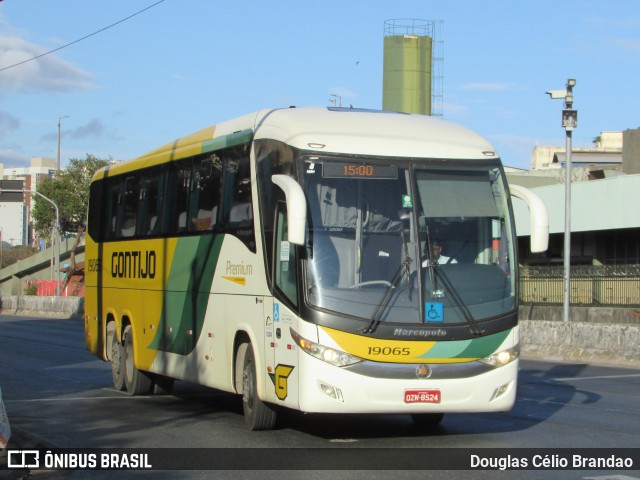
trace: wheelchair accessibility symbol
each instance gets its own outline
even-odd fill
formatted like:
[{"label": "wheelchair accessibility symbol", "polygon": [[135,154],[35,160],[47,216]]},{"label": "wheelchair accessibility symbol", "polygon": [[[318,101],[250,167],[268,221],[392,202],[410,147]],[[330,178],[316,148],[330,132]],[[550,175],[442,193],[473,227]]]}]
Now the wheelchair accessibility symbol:
[{"label": "wheelchair accessibility symbol", "polygon": [[443,309],[443,304],[438,302],[425,302],[425,320],[428,322],[444,322]]}]

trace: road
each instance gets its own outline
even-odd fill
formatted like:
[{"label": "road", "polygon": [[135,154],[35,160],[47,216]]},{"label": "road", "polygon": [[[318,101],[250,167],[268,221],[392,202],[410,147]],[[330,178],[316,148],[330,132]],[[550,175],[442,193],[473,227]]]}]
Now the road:
[{"label": "road", "polygon": [[[278,456],[275,461],[283,462],[294,448],[316,449],[364,447],[384,458],[396,452],[399,462],[406,461],[405,449],[455,448],[536,449],[589,448],[607,449],[640,448],[640,370],[580,364],[560,364],[522,359],[517,403],[509,413],[447,415],[440,426],[430,430],[414,425],[408,416],[337,415],[307,415],[287,411],[280,416],[277,429],[265,432],[250,432],[245,430],[240,399],[235,396],[178,381],[171,395],[132,397],[112,389],[110,366],[89,354],[85,348],[82,321],[0,316],[0,386],[15,438],[29,443],[12,447],[75,448],[163,448],[170,447],[196,449],[228,448],[240,463],[250,451],[246,448],[268,448]],[[525,478],[594,478],[614,480],[640,479],[640,470],[600,471],[525,470],[516,472],[451,470],[445,477],[453,479],[510,477]],[[401,463],[393,473],[394,478],[439,478],[422,471],[418,472]],[[390,472],[358,471],[340,472],[340,478],[387,478]],[[278,473],[277,478],[324,478],[332,471],[294,472]],[[265,478],[261,472],[225,471],[214,478]],[[173,472],[172,478],[212,478],[209,472]],[[74,478],[96,478],[76,471],[64,473]],[[248,454],[250,463],[260,456]],[[185,450],[197,456],[200,450]]]}]

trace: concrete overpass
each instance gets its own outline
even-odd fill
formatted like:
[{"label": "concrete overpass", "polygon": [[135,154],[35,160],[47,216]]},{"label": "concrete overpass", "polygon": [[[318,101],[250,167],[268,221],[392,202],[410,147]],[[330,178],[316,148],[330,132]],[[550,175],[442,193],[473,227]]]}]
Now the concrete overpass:
[{"label": "concrete overpass", "polygon": [[[28,280],[55,280],[55,267],[52,272],[52,261],[55,257],[55,253],[51,247],[42,251],[28,258],[19,261],[12,265],[0,270],[0,296],[19,296],[24,294],[25,287]],[[70,265],[70,254],[76,239],[72,236],[71,238],[63,239],[61,243],[60,253],[61,269]],[[81,243],[76,249],[76,262],[84,262],[84,243]],[[60,281],[65,277],[62,273]]]}]

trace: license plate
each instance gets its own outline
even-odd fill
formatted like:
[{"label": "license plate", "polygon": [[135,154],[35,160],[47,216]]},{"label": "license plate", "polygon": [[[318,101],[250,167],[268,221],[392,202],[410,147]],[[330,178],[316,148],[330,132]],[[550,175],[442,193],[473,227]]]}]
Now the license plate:
[{"label": "license plate", "polygon": [[441,403],[441,392],[438,390],[406,390],[404,395],[404,399],[405,403]]}]

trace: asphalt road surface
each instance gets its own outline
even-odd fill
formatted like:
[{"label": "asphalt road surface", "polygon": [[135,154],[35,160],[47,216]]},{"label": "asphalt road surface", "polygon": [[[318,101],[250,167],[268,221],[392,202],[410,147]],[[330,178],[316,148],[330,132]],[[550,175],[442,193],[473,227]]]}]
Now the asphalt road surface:
[{"label": "asphalt road surface", "polygon": [[[486,449],[487,455],[502,451],[502,457],[540,453],[539,461],[557,462],[572,449],[640,456],[640,370],[583,364],[553,363],[524,359],[521,363],[517,401],[513,410],[507,413],[446,415],[440,426],[430,429],[414,425],[408,415],[307,415],[291,411],[281,412],[276,430],[252,433],[245,429],[240,397],[178,381],[171,395],[132,397],[112,389],[110,365],[100,361],[85,350],[82,321],[0,316],[0,388],[13,433],[9,448],[98,449],[125,448],[140,452],[157,448],[180,465],[203,462],[215,456],[216,469],[222,463],[224,470],[174,470],[163,473],[160,478],[299,478],[303,479],[348,478],[432,479],[507,478],[541,479],[562,478],[612,480],[640,479],[640,461],[631,469],[567,469],[475,470],[450,468],[434,471],[417,469],[422,455],[440,462],[463,462],[477,449]],[[160,471],[123,471],[31,470],[32,478],[158,478]],[[21,478],[16,470],[0,470],[0,479]],[[293,462],[295,471],[283,466]],[[433,457],[435,447],[443,454]]]}]

